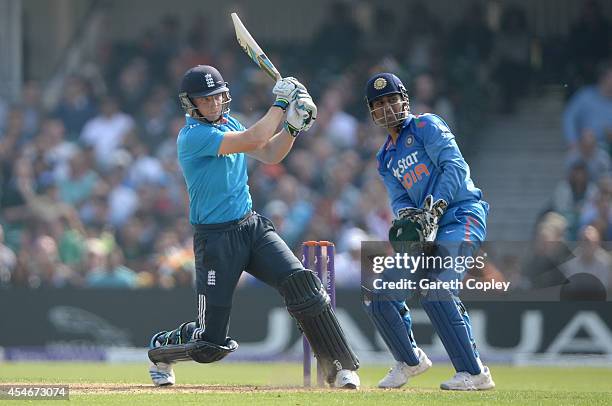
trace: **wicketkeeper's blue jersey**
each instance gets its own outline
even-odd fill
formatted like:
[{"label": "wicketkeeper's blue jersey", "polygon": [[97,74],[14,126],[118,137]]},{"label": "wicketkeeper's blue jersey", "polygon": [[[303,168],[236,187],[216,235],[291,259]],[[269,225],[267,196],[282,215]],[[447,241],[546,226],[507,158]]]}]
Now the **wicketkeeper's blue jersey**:
[{"label": "wicketkeeper's blue jersey", "polygon": [[389,136],[377,154],[378,170],[388,191],[392,209],[396,217],[399,209],[406,207],[422,208],[425,197],[431,194],[435,200],[444,199],[450,206],[439,224],[445,223],[446,216],[452,216],[453,208],[478,203],[482,196],[481,190],[475,187],[470,177],[470,170],[460,151],[453,135],[445,122],[439,117],[433,114],[423,114],[418,116],[411,115],[405,120],[395,145]]},{"label": "wicketkeeper's blue jersey", "polygon": [[247,169],[245,154],[241,153],[225,155],[217,155],[225,132],[245,130],[244,126],[234,118],[226,115],[227,122],[220,125],[206,124],[187,116],[185,125],[178,134],[177,143],[178,160],[186,182],[189,195],[190,207],[190,223],[195,224],[211,224],[227,222],[241,218],[252,209],[252,201],[249,191]]}]

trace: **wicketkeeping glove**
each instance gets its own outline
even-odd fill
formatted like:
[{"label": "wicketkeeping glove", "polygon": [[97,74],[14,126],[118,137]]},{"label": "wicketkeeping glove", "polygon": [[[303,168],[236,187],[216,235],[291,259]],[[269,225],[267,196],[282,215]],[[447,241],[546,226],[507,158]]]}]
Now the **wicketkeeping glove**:
[{"label": "wicketkeeping glove", "polygon": [[428,212],[434,217],[432,220],[436,225],[448,206],[448,204],[444,199],[439,199],[434,202],[433,195],[428,195],[425,199],[423,206],[423,209]]},{"label": "wicketkeeping glove", "polygon": [[390,240],[407,241],[434,241],[437,234],[438,223],[448,205],[446,201],[440,199],[434,202],[432,194],[425,198],[423,206],[421,209],[410,207],[403,208],[398,210],[398,219],[394,220],[389,233]]}]

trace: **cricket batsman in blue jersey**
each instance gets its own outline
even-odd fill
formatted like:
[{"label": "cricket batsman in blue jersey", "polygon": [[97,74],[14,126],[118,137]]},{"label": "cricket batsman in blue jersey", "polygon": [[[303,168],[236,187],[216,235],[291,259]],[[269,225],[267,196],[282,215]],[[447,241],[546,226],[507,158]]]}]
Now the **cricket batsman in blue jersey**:
[{"label": "cricket batsman in blue jersey", "polygon": [[[230,90],[218,70],[211,66],[199,65],[184,73],[179,98],[186,115],[186,122],[177,137],[178,160],[183,173],[189,195],[190,221],[194,229],[197,306],[196,320],[184,323],[174,330],[160,332],[153,335],[148,354],[152,363],[149,370],[153,383],[157,386],[173,385],[176,377],[172,366],[176,361],[217,362],[236,350],[239,345],[228,335],[233,293],[244,270],[277,290],[284,299],[287,309],[309,341],[315,355],[324,371],[327,383],[336,388],[355,389],[359,387],[359,378],[356,372],[359,363],[347,340],[330,303],[330,299],[316,274],[304,267],[277,233],[271,221],[253,211],[247,176],[246,155],[265,163],[278,163],[289,153],[298,134],[309,129],[316,116],[316,106],[304,86],[294,78],[283,78],[272,88],[277,99],[264,116],[248,129],[230,115]],[[276,130],[283,123],[283,130]]]},{"label": "cricket batsman in blue jersey", "polygon": [[[475,255],[485,238],[488,204],[481,199],[482,193],[471,181],[469,168],[459,149],[454,136],[443,119],[433,114],[411,115],[408,94],[400,79],[392,73],[380,73],[371,77],[366,86],[366,100],[374,123],[388,130],[388,137],[377,154],[378,170],[387,189],[395,219],[389,232],[389,238],[393,246],[402,241],[428,241],[432,250],[428,255],[443,255],[455,258],[461,255]],[[394,292],[364,286],[364,307],[397,362],[379,383],[380,388],[395,388],[403,386],[409,378],[425,372],[432,364],[428,357],[417,345],[412,334],[410,313],[405,301],[411,292],[418,291],[422,306],[444,346],[456,371],[454,376],[440,385],[444,390],[486,390],[495,386],[488,368],[481,362],[472,333],[471,323],[465,307],[458,296],[458,288],[421,288],[401,292],[400,297]],[[421,269],[410,276],[435,282],[454,282],[462,280],[465,272],[461,269],[444,267],[435,269]],[[384,270],[387,275],[396,271],[392,270]]]}]

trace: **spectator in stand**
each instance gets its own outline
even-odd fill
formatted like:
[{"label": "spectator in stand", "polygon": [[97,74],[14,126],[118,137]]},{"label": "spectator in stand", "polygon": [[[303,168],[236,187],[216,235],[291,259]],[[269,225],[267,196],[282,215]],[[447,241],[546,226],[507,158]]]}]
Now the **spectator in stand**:
[{"label": "spectator in stand", "polygon": [[560,182],[557,186],[554,193],[551,207],[553,211],[562,215],[568,223],[568,233],[567,238],[575,241],[579,224],[580,214],[585,203],[595,195],[597,191],[596,187],[593,183],[589,182],[588,169],[586,163],[582,161],[576,161],[570,168],[567,175],[567,178]]},{"label": "spectator in stand", "polygon": [[567,162],[570,167],[576,162],[581,161],[586,163],[589,174],[589,181],[596,182],[602,177],[610,176],[612,167],[611,160],[609,153],[598,146],[596,136],[591,128],[586,128],[581,131],[581,135],[576,149],[570,151]]},{"label": "spectator in stand", "polygon": [[40,132],[38,136],[41,154],[44,162],[49,166],[54,182],[68,178],[70,173],[70,161],[74,155],[80,152],[79,147],[74,142],[66,141],[66,134],[64,125],[62,121],[56,118],[47,118],[42,123]]},{"label": "spectator in stand", "polygon": [[144,58],[136,57],[129,62],[122,70],[119,75],[118,82],[113,93],[116,94],[120,109],[131,116],[135,116],[141,109],[150,91],[149,68],[147,61]]},{"label": "spectator in stand", "polygon": [[413,89],[410,100],[411,110],[414,114],[432,113],[442,116],[452,130],[455,124],[455,114],[453,105],[448,99],[439,92],[435,81],[432,75],[427,71],[416,76],[413,82]]},{"label": "spectator in stand", "polygon": [[285,175],[279,180],[275,194],[279,200],[286,203],[289,209],[286,216],[284,223],[285,240],[288,246],[295,247],[299,242],[301,234],[304,229],[313,216],[313,208],[311,203],[304,199],[305,193],[302,186],[298,183],[294,177],[290,175]]},{"label": "spectator in stand", "polygon": [[122,288],[135,289],[138,284],[138,279],[136,273],[123,264],[123,256],[119,247],[115,247],[111,252],[106,252],[107,248],[98,240],[92,240],[88,243],[89,247],[89,267],[85,286],[91,288],[110,288],[115,289]]},{"label": "spectator in stand", "polygon": [[584,128],[590,128],[594,133],[598,142],[603,148],[608,149],[608,143],[612,133],[612,62],[606,62],[600,65],[597,84],[583,87],[576,92],[569,101],[565,109],[563,116],[563,125],[565,138],[571,150],[577,147],[580,134],[580,130]]},{"label": "spectator in stand", "polygon": [[[609,253],[604,250],[601,245],[601,236],[597,228],[591,226],[587,226],[580,232],[580,244],[574,252],[575,257],[566,263],[561,265],[561,269],[566,277],[572,282],[572,276],[580,274],[589,274],[595,277],[604,290],[609,291],[612,289],[612,259]],[[597,285],[591,285],[591,289],[597,289]]]},{"label": "spectator in stand", "polygon": [[134,121],[132,117],[120,111],[116,102],[112,97],[107,97],[102,101],[100,114],[88,121],[82,131],[80,138],[80,142],[87,146],[93,147],[95,152],[97,163],[103,168],[107,167],[114,152],[121,147],[127,134],[134,128]]},{"label": "spectator in stand", "polygon": [[93,99],[90,94],[86,83],[83,78],[77,76],[73,76],[68,78],[64,87],[62,98],[55,110],[53,115],[62,121],[67,132],[67,139],[71,141],[76,141],[85,124],[96,115],[96,107]]},{"label": "spectator in stand", "polygon": [[23,281],[27,287],[35,288],[48,287],[55,287],[57,288],[70,286],[77,287],[82,286],[82,279],[72,268],[60,262],[58,248],[56,242],[51,236],[42,234],[36,238],[30,246],[23,246],[19,253],[20,263],[24,265],[24,273],[25,277]]},{"label": "spectator in stand", "polygon": [[121,154],[124,158],[116,162],[110,170],[105,179],[109,187],[108,199],[109,213],[108,222],[115,227],[122,227],[134,214],[139,206],[139,198],[135,188],[128,181],[128,175],[127,168],[131,159],[130,154],[125,151]]},{"label": "spectator in stand", "polygon": [[336,286],[347,288],[359,288],[361,284],[361,243],[370,239],[364,230],[355,227],[350,229],[345,232],[341,239],[337,254],[335,259],[336,279]]},{"label": "spectator in stand", "polygon": [[584,206],[581,212],[580,221],[580,226],[592,225],[596,227],[605,241],[612,241],[612,178],[608,177],[601,180],[599,188],[597,192]]},{"label": "spectator in stand", "polygon": [[77,206],[86,201],[93,193],[100,179],[92,164],[83,153],[75,153],[69,161],[69,175],[58,183],[61,200],[66,203]]},{"label": "spectator in stand", "polygon": [[314,131],[329,140],[337,147],[341,149],[350,148],[354,148],[357,141],[357,135],[358,123],[357,119],[343,110],[344,106],[344,98],[342,89],[339,87],[330,87],[324,94],[322,98],[320,110],[315,126]]},{"label": "spectator in stand", "polygon": [[566,280],[564,276],[558,267],[574,256],[565,244],[565,234],[567,234],[567,222],[564,217],[557,213],[553,212],[549,212],[544,216],[542,220],[537,226],[535,240],[531,246],[532,248],[522,265],[522,269],[521,288],[526,289],[536,289],[562,285]]}]

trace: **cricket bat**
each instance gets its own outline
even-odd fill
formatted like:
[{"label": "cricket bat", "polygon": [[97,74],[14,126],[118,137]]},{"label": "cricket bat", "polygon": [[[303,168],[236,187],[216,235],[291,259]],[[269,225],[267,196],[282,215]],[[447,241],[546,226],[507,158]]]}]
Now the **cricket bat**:
[{"label": "cricket bat", "polygon": [[250,34],[236,13],[231,13],[238,43],[252,60],[269,76],[276,81],[280,80],[282,77],[276,68]]}]

